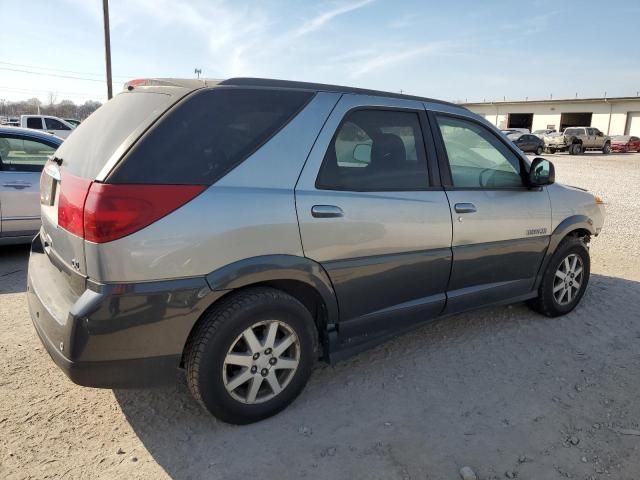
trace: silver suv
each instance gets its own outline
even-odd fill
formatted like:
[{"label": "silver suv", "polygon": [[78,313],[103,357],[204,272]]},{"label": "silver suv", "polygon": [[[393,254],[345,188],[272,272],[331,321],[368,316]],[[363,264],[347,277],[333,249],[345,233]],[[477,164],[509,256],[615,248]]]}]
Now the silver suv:
[{"label": "silver suv", "polygon": [[540,157],[531,162],[494,127],[463,107],[430,99],[334,86],[239,77],[221,82],[182,80],[138,80],[79,125],[45,166],[41,182],[42,229],[34,240],[29,264],[28,301],[35,329],[56,364],[77,384],[105,388],[139,386],[175,378],[176,369],[183,369],[194,397],[212,414],[227,422],[242,424],[260,420],[282,410],[301,392],[317,359],[335,361],[430,320],[487,305],[527,301],[536,310],[551,317],[572,311],[584,294],[589,277],[588,241],[602,230],[604,212],[600,200],[581,189],[554,184],[554,165]]}]

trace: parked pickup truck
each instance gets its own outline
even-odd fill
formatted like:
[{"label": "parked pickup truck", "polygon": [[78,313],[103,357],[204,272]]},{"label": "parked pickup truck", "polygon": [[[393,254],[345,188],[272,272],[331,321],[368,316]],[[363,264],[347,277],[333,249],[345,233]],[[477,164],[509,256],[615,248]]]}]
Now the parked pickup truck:
[{"label": "parked pickup truck", "polygon": [[61,138],[67,138],[71,132],[75,127],[64,120],[53,116],[41,115],[20,115],[20,127],[41,130],[43,130],[53,134]]},{"label": "parked pickup truck", "polygon": [[596,128],[590,127],[569,127],[559,134],[544,135],[545,151],[552,154],[559,151],[567,151],[569,154],[576,155],[583,153],[587,150],[601,150],[605,155],[611,152],[611,139]]}]

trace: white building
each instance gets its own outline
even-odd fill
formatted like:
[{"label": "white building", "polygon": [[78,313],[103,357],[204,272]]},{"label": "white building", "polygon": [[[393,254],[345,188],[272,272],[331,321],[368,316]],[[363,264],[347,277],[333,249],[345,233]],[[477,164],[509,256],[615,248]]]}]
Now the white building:
[{"label": "white building", "polygon": [[483,116],[490,122],[502,129],[509,128],[526,128],[532,131],[544,129],[553,129],[560,130],[573,126],[592,126],[609,135],[633,135],[640,136],[640,97],[618,97],[614,98],[601,98],[550,100],[516,101],[472,103],[463,104],[470,110]]}]

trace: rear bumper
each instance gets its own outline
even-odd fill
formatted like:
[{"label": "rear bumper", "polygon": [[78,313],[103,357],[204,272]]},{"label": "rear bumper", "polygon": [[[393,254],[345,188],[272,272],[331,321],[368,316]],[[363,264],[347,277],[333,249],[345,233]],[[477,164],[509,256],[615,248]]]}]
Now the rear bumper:
[{"label": "rear bumper", "polygon": [[212,292],[204,278],[193,278],[167,281],[121,284],[99,284],[83,278],[77,273],[55,265],[43,250],[37,235],[32,244],[29,266],[27,295],[30,314],[37,334],[56,365],[75,383],[86,386],[108,388],[142,387],[175,381],[176,371],[180,364],[185,343],[194,324],[205,309],[224,292]]}]

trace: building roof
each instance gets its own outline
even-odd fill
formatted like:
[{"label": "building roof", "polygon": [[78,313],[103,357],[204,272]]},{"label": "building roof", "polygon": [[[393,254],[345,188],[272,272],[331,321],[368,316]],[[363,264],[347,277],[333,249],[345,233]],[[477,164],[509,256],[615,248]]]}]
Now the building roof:
[{"label": "building roof", "polygon": [[592,103],[596,102],[613,103],[618,103],[632,101],[636,101],[640,102],[640,96],[629,96],[625,97],[605,97],[583,98],[559,99],[526,100],[500,101],[476,102],[470,102],[460,104],[466,107],[473,106],[504,105],[542,104],[567,103]]}]

